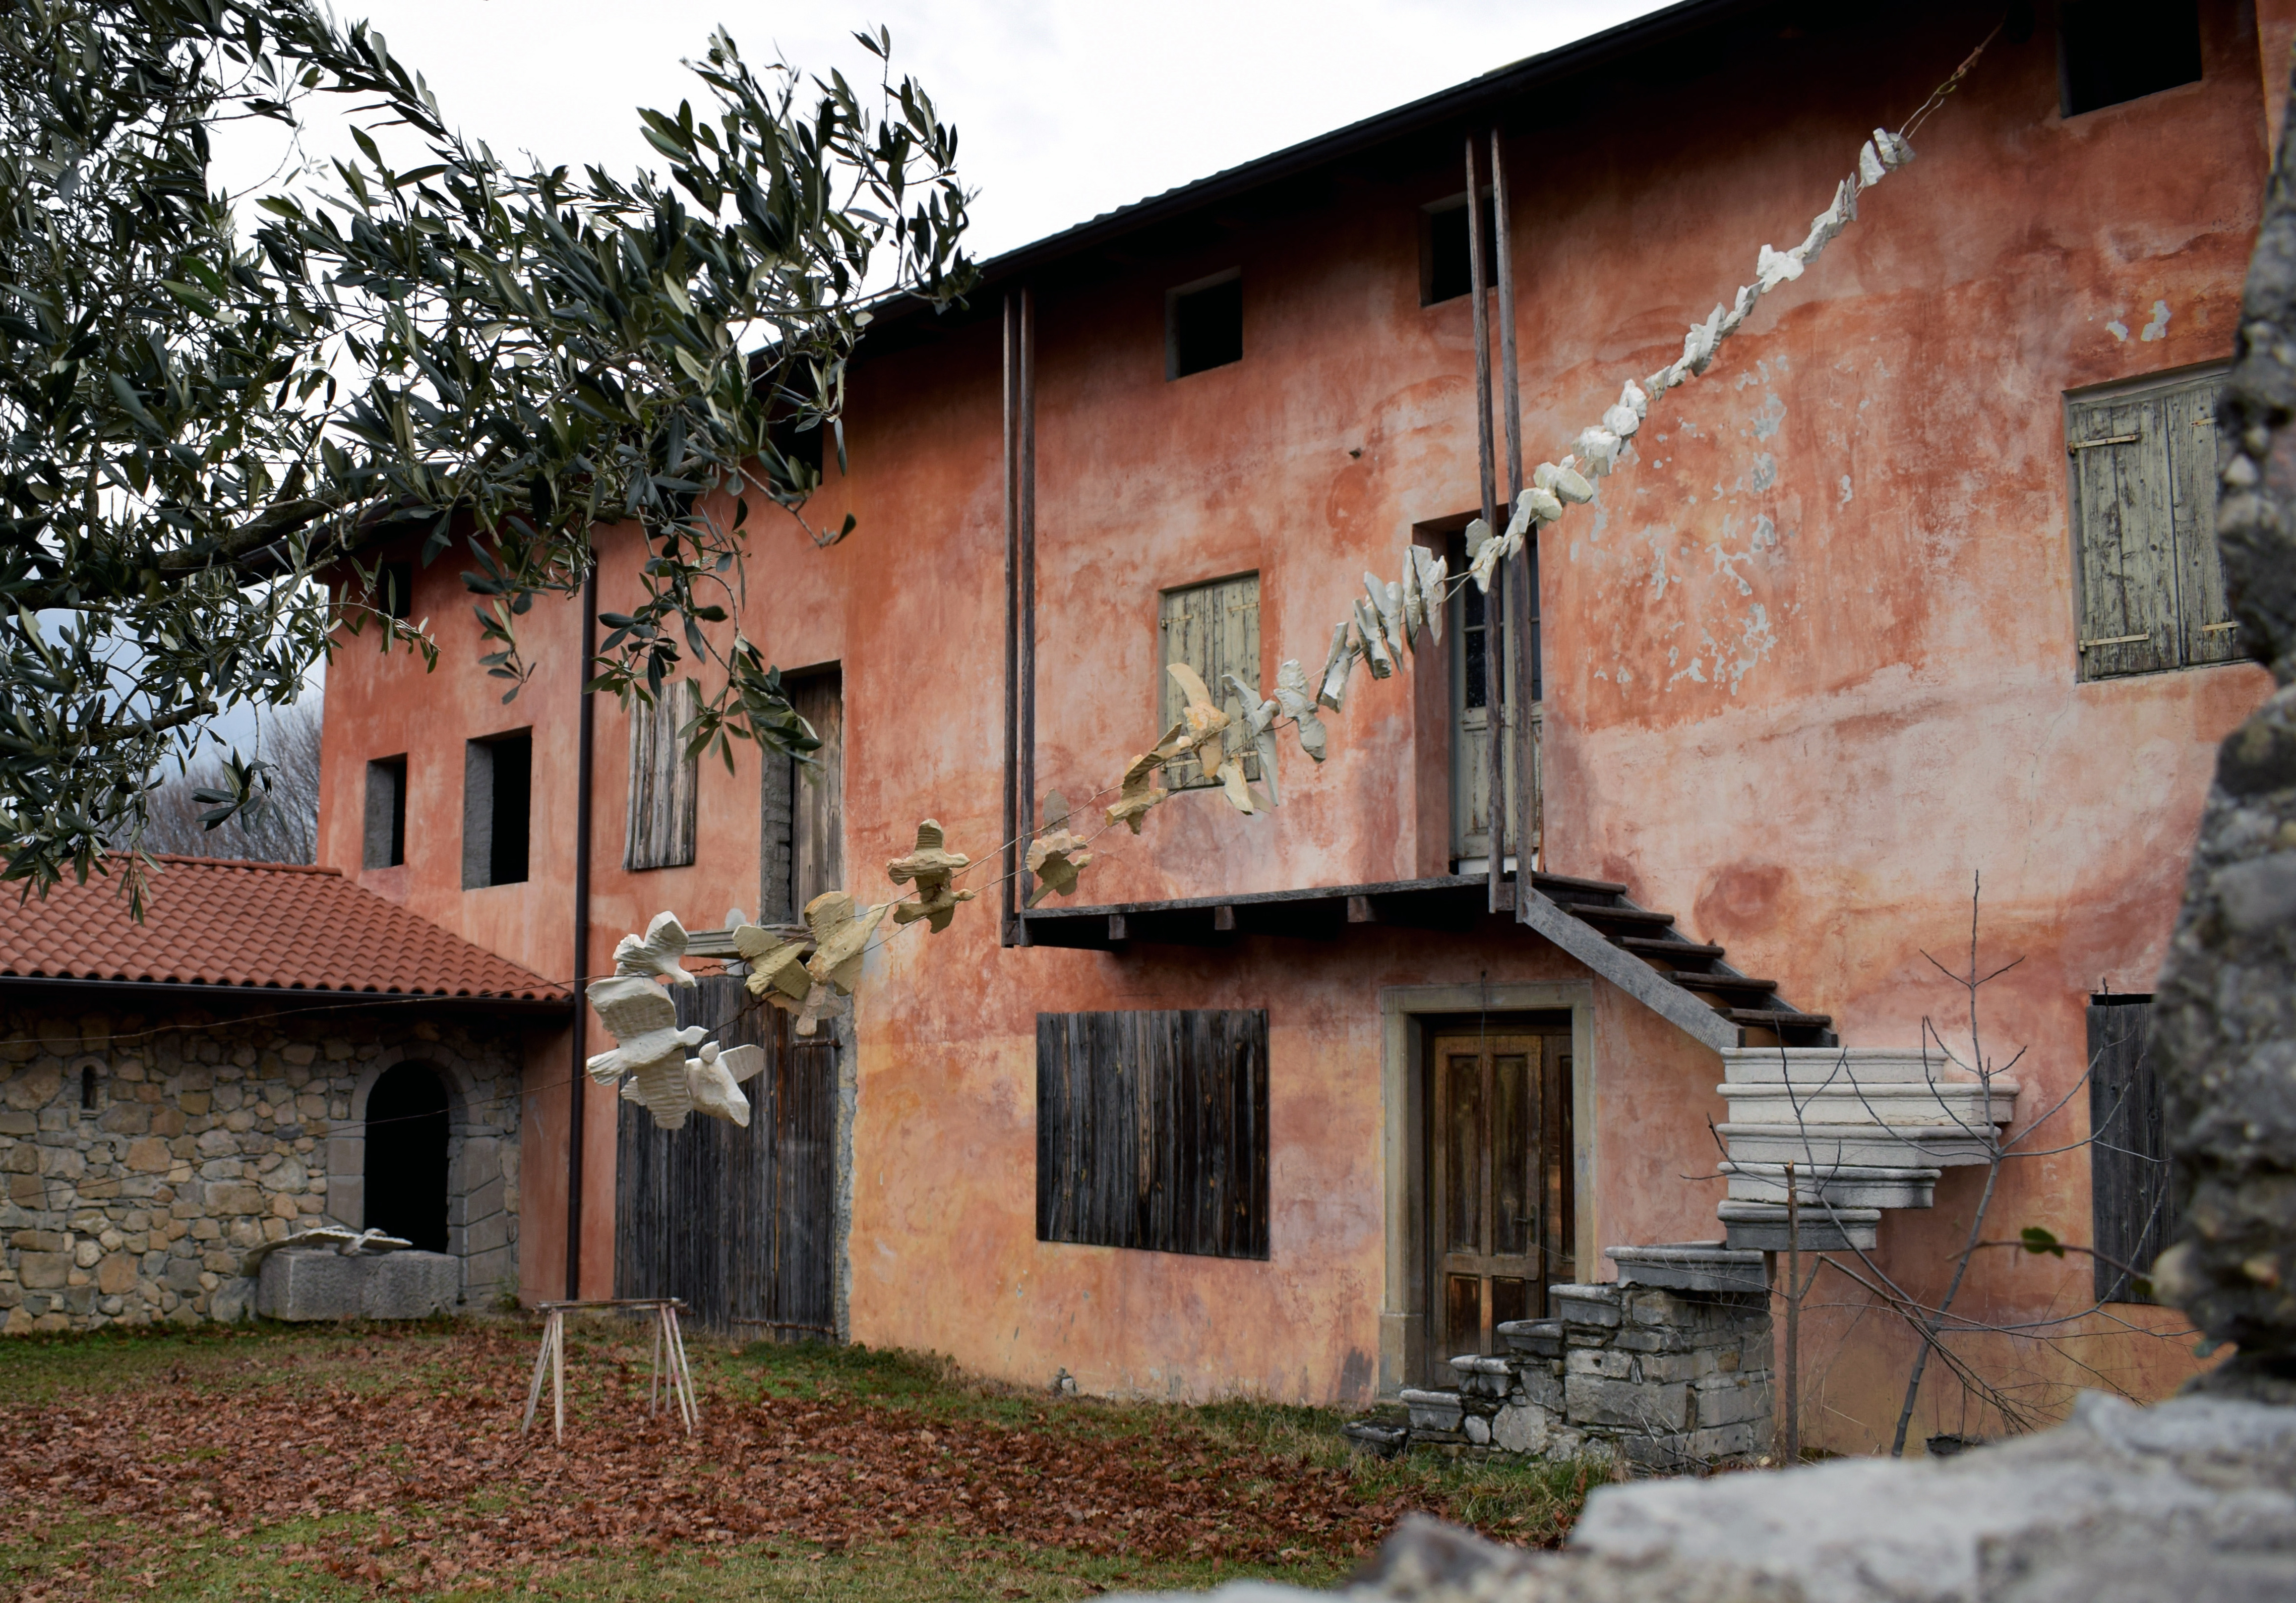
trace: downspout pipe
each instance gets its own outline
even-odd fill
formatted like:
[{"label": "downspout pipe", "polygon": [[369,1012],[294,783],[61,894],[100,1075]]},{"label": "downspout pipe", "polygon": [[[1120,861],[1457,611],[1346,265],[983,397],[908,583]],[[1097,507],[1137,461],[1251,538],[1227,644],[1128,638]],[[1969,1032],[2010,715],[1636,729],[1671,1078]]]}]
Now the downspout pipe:
[{"label": "downspout pipe", "polygon": [[578,786],[573,898],[572,965],[574,1001],[570,1073],[569,1159],[567,1171],[566,1299],[571,1301],[581,1298],[580,1268],[583,1211],[587,1007],[582,991],[588,976],[591,912],[592,805],[594,736],[594,697],[589,687],[592,662],[596,654],[597,570],[594,552],[582,593],[583,619],[578,686]]}]

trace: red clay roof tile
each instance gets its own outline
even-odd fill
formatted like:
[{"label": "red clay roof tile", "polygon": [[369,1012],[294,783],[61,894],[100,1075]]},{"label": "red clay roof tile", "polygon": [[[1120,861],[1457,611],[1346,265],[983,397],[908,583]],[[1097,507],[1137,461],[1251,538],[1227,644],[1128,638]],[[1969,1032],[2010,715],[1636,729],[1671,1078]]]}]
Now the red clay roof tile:
[{"label": "red clay roof tile", "polygon": [[569,991],[406,910],[328,868],[160,855],[144,925],[132,921],[118,874],[58,884],[44,900],[0,895],[0,975],[406,995],[564,1001]]}]

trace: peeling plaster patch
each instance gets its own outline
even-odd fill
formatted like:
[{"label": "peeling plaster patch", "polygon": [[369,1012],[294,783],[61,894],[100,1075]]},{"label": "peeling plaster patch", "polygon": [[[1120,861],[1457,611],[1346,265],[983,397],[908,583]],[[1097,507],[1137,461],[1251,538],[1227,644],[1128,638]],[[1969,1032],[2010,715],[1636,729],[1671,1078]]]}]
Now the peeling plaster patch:
[{"label": "peeling plaster patch", "polygon": [[1853,497],[1853,487],[1851,476],[1843,473],[1839,481],[1839,496],[1838,506],[1844,506],[1849,504]]},{"label": "peeling plaster patch", "polygon": [[2114,337],[2117,341],[2125,342],[2129,332],[2125,324],[2117,317],[2105,324],[2106,330]]},{"label": "peeling plaster patch", "polygon": [[1742,652],[1728,670],[1732,695],[1735,695],[1745,673],[1759,663],[1777,645],[1777,637],[1770,626],[1766,609],[1761,604],[1755,604],[1750,610],[1740,644]]},{"label": "peeling plaster patch", "polygon": [[1660,543],[1665,530],[1654,529],[1645,532],[1644,538],[1652,552],[1653,564],[1650,583],[1655,599],[1662,599],[1669,581],[1667,565],[1667,555]]},{"label": "peeling plaster patch", "polygon": [[1757,551],[1773,547],[1778,543],[1777,532],[1772,520],[1766,515],[1757,516],[1751,536],[1751,549]]},{"label": "peeling plaster patch", "polygon": [[2153,341],[2165,337],[2171,315],[2167,301],[2157,300],[2153,304],[2152,318],[2142,330],[2139,338],[2144,341]]},{"label": "peeling plaster patch", "polygon": [[1774,391],[1766,397],[1763,406],[1754,414],[1752,423],[1753,433],[1757,440],[1767,440],[1777,432],[1785,414],[1785,408],[1782,401]]},{"label": "peeling plaster patch", "polygon": [[1761,452],[1755,456],[1750,481],[1751,489],[1757,493],[1767,491],[1777,480],[1777,466],[1775,456],[1767,452]]}]

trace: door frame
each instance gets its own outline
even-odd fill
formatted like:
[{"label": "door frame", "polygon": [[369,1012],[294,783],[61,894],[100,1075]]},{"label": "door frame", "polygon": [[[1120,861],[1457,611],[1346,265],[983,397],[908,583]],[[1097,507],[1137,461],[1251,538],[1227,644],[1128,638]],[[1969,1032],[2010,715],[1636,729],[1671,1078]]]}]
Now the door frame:
[{"label": "door frame", "polygon": [[1571,1175],[1575,1208],[1574,1257],[1581,1276],[1596,1272],[1595,1242],[1599,1239],[1595,1112],[1597,1086],[1593,980],[1562,982],[1391,986],[1381,988],[1384,1265],[1380,1328],[1379,1394],[1390,1399],[1424,1369],[1430,1336],[1425,1107],[1428,1081],[1428,1051],[1432,1023],[1479,1014],[1569,1013],[1573,1056]]}]

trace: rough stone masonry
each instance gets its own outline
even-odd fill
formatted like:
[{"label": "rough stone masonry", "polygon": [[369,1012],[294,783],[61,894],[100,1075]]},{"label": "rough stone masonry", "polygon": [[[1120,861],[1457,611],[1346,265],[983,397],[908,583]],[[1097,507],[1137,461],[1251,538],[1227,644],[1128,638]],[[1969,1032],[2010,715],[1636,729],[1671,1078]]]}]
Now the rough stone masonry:
[{"label": "rough stone masonry", "polygon": [[94,1328],[111,1323],[239,1319],[251,1311],[255,1281],[240,1272],[247,1249],[323,1221],[364,1226],[365,1096],[386,1067],[419,1061],[439,1072],[449,1089],[448,1249],[460,1262],[463,1301],[485,1303],[516,1287],[519,1038],[479,1022],[441,1023],[398,1009],[328,1005],[308,993],[271,993],[235,1015],[168,1006],[147,1012],[98,1011],[28,999],[0,1008],[0,1307],[6,1333]]}]

